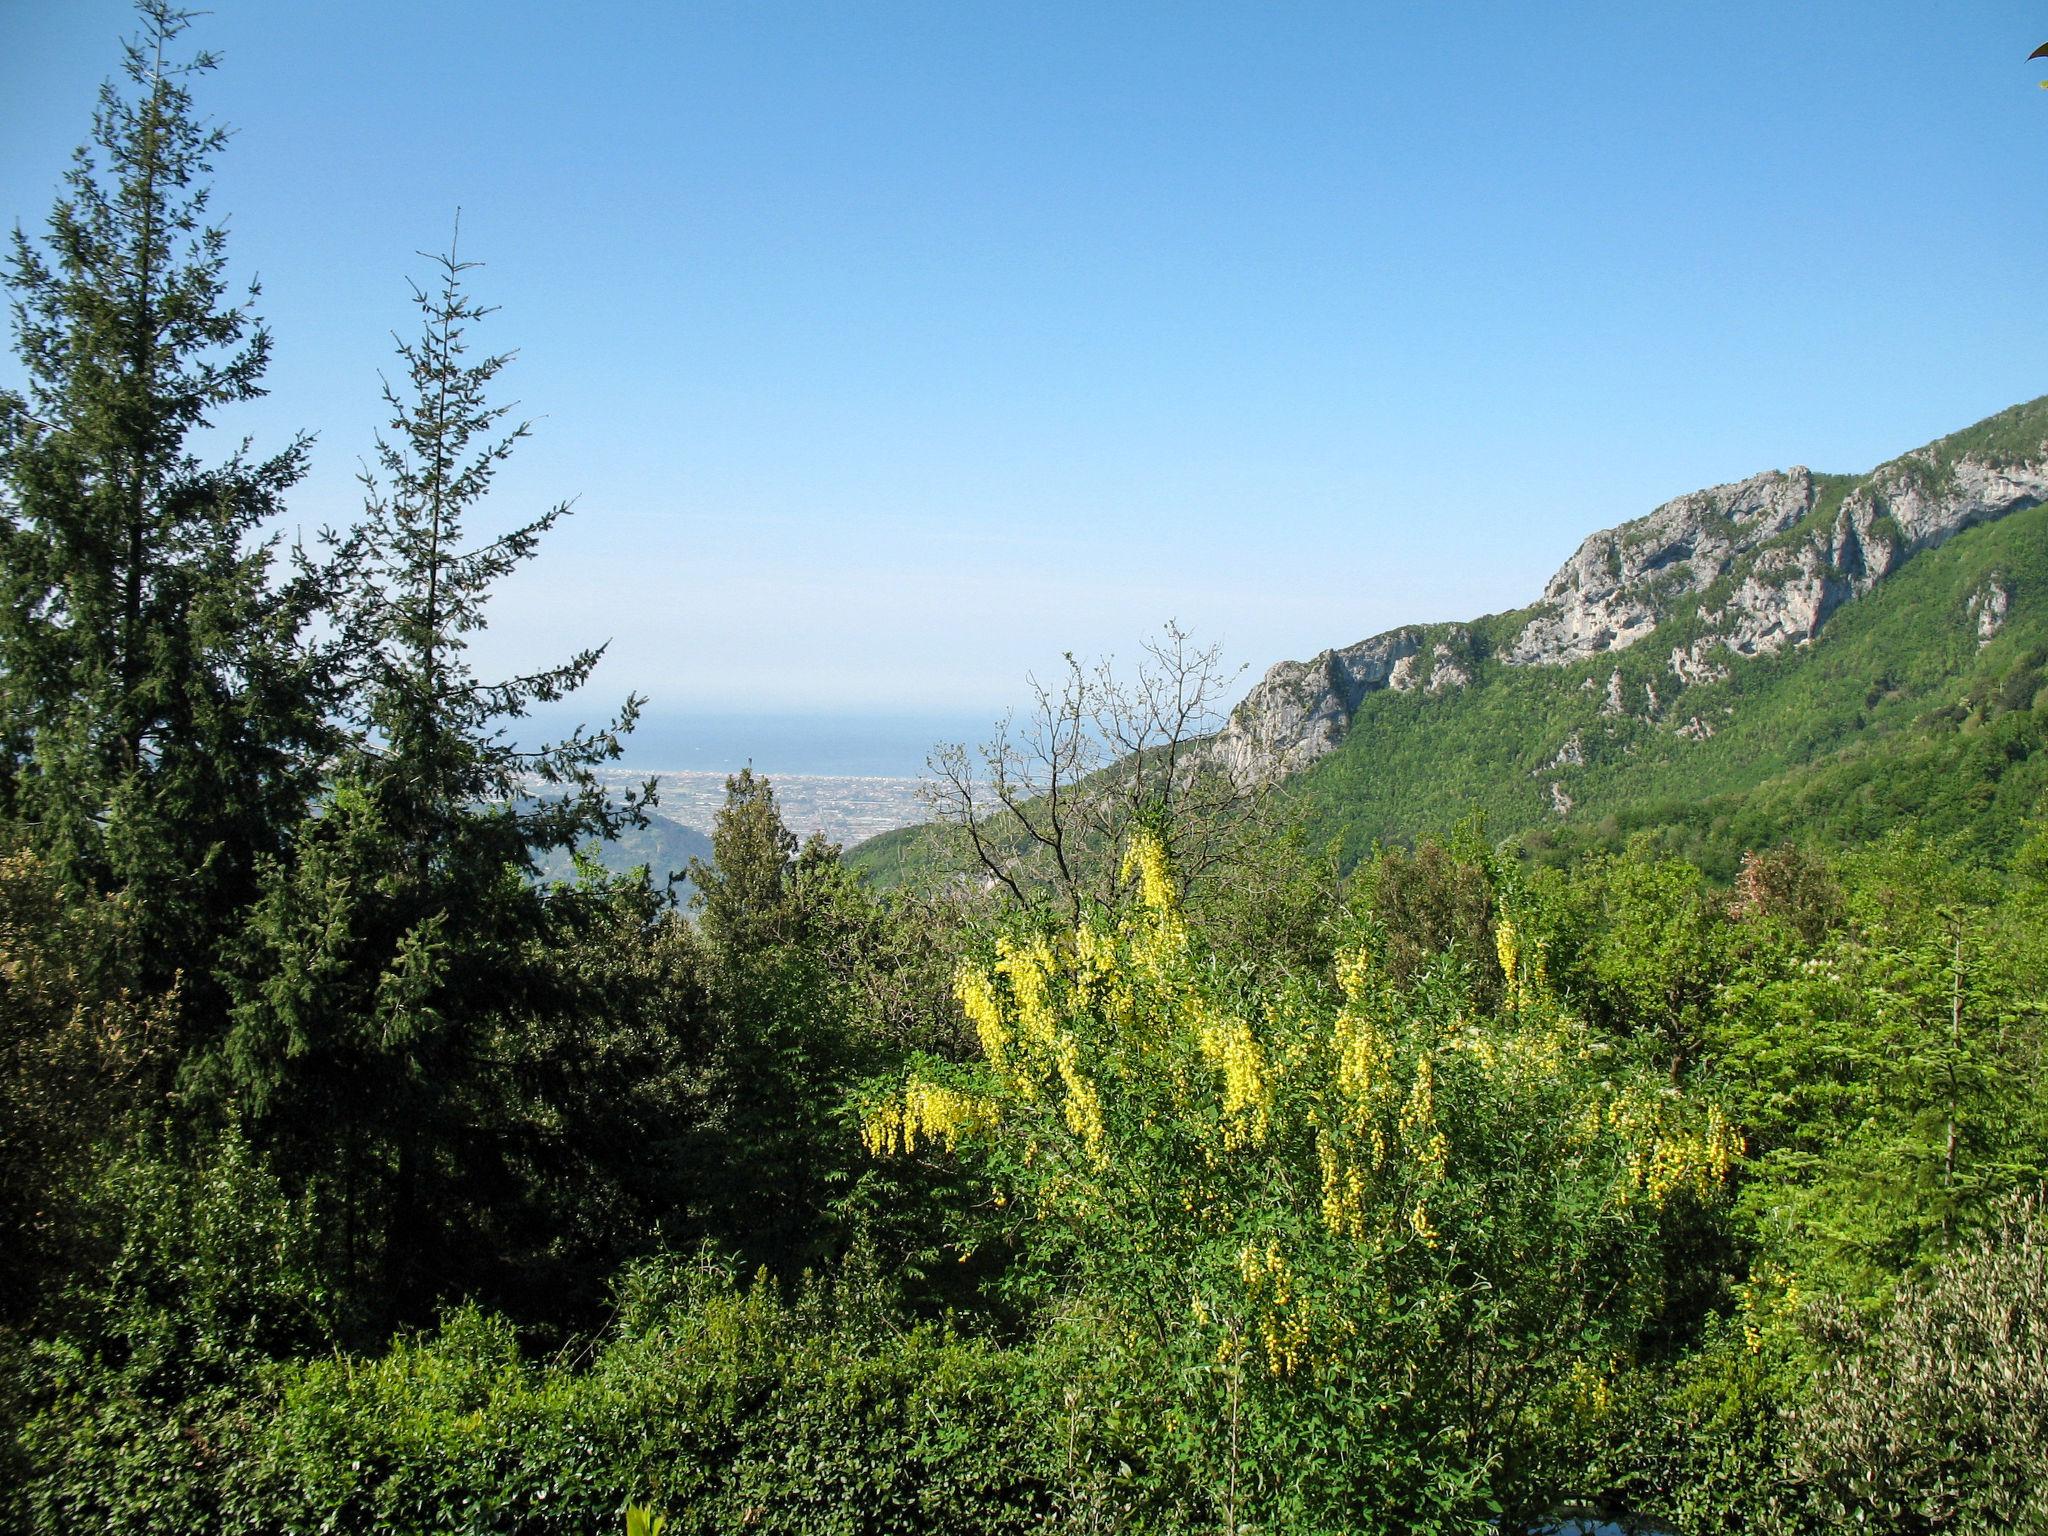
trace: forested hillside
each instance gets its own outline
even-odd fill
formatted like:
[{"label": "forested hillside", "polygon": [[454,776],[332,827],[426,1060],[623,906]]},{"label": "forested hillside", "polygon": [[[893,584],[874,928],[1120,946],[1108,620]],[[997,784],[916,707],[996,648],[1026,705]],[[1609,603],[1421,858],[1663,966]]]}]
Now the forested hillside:
[{"label": "forested hillside", "polygon": [[[1659,842],[1730,878],[1744,850],[1812,833],[1853,845],[1905,827],[1999,861],[2018,851],[2043,783],[2034,705],[2048,644],[2042,552],[2048,514],[2034,507],[1919,556],[1860,600],[1842,608],[1808,645],[1730,664],[1724,677],[1686,684],[1670,675],[1669,654],[1686,637],[1683,617],[1628,651],[1550,670],[1479,664],[1471,686],[1451,692],[1367,695],[1344,744],[1290,785],[1317,836],[1342,836],[1348,849],[1443,832],[1474,807],[1532,849],[1610,846],[1637,828],[1657,827]],[[1984,602],[1998,592],[2001,621],[1986,634]],[[1617,675],[1621,708],[1607,704]]]},{"label": "forested hillside", "polygon": [[[2011,504],[1978,527],[1896,516],[1900,557],[1805,638],[1660,681],[1731,595],[1702,578],[1634,644],[1546,664],[1506,659],[1538,619],[1568,648],[1631,602],[1628,552],[1579,607],[1404,641],[1313,764],[1277,794],[1215,747],[1218,659],[1170,625],[1135,680],[1074,668],[1022,735],[939,760],[966,866],[880,890],[819,837],[798,846],[765,779],[736,773],[684,907],[654,870],[573,857],[592,843],[663,852],[647,798],[603,789],[639,699],[539,751],[514,748],[513,723],[599,677],[601,648],[504,680],[478,675],[468,647],[569,508],[504,509],[495,476],[524,440],[472,256],[424,258],[351,523],[302,546],[265,540],[304,469],[308,440],[215,453],[265,379],[272,339],[228,285],[228,236],[205,198],[224,139],[193,100],[213,64],[164,0],[141,0],[138,31],[51,216],[9,267],[22,390],[0,398],[0,1527],[32,1533],[326,1533],[1547,1532],[1584,1516],[1665,1532],[2048,1532],[2048,880],[2037,738],[2048,725],[2041,508]],[[1717,547],[1832,583],[1798,540],[1850,526],[1869,554],[1885,515],[1851,483],[1807,479],[1778,546],[1757,530],[1790,507],[1777,480]],[[2040,438],[2038,405],[1989,433]]]}]

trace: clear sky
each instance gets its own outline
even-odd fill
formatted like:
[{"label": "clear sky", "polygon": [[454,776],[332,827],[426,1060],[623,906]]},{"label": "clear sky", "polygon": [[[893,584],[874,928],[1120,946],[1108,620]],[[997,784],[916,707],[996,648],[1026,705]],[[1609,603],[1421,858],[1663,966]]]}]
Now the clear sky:
[{"label": "clear sky", "polygon": [[[521,354],[505,381],[537,424],[490,515],[501,522],[572,495],[580,510],[502,601],[480,660],[509,667],[611,636],[600,694],[640,688],[664,708],[993,711],[1066,650],[1125,654],[1170,616],[1257,671],[1405,621],[1460,618],[1525,603],[1583,535],[1692,488],[1794,463],[1853,471],[2047,389],[2048,99],[2025,55],[2048,31],[2037,3],[1460,4],[750,0],[711,4],[214,0],[191,36],[224,55],[197,98],[238,132],[215,177],[237,271],[261,276],[277,347],[269,400],[222,424],[273,443],[298,426],[319,432],[315,473],[294,498],[305,527],[348,519],[393,327],[411,331],[405,284],[461,211],[480,296],[503,305],[482,339]],[[0,213],[38,227],[130,18],[118,0],[0,0]]]}]

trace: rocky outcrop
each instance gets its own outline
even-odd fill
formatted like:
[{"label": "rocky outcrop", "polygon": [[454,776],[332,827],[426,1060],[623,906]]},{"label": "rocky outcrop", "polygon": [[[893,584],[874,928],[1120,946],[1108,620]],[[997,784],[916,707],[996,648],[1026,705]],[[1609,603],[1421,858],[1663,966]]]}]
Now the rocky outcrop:
[{"label": "rocky outcrop", "polygon": [[1426,687],[1432,695],[1469,686],[1472,680],[1471,635],[1464,625],[1454,625],[1444,640],[1432,644],[1432,667]]},{"label": "rocky outcrop", "polygon": [[1530,772],[1532,777],[1566,768],[1585,767],[1586,759],[1581,734],[1574,731],[1559,748],[1553,757],[1541,767]]},{"label": "rocky outcrop", "polygon": [[1725,680],[1730,674],[1730,668],[1714,654],[1725,650],[1723,643],[1718,638],[1697,640],[1687,646],[1674,648],[1671,654],[1670,669],[1682,686],[1691,686]]},{"label": "rocky outcrop", "polygon": [[1644,518],[1589,537],[1546,585],[1539,609],[1502,657],[1514,665],[1558,665],[1634,644],[1654,630],[1678,598],[1705,590],[1739,557],[1793,526],[1813,507],[1816,483],[1808,470],[1761,474],[1738,484],[1696,492],[1664,504]]},{"label": "rocky outcrop", "polygon": [[1308,662],[1284,662],[1274,665],[1234,711],[1215,745],[1224,765],[1241,781],[1298,772],[1342,743],[1353,713],[1368,692],[1390,686],[1396,668],[1420,653],[1421,631],[1403,627],[1340,650],[1325,651]]},{"label": "rocky outcrop", "polygon": [[[1664,504],[1646,516],[1587,538],[1551,579],[1520,627],[1490,653],[1493,661],[1516,667],[1560,666],[1631,647],[1680,611],[1694,614],[1685,643],[1671,649],[1669,668],[1678,692],[1727,678],[1732,663],[1810,642],[1839,608],[1865,594],[1910,558],[1970,528],[2048,500],[2048,433],[2037,402],[1996,419],[2005,440],[2035,440],[2029,452],[1974,450],[1957,444],[1993,440],[1982,435],[1937,443],[1891,462],[1847,487],[1798,467],[1692,493]],[[1406,626],[1312,659],[1275,665],[1233,713],[1213,748],[1239,777],[1295,773],[1340,745],[1362,699],[1376,689],[1435,693],[1471,686],[1484,657],[1466,625],[1429,630]],[[2011,597],[1995,582],[1971,601],[1981,643],[1999,632]],[[1624,679],[1618,669],[1606,681],[1602,715],[1625,716]],[[1658,718],[1666,707],[1652,682],[1644,685],[1644,719]],[[1706,740],[1713,728],[1693,714],[1678,729],[1693,740]]]},{"label": "rocky outcrop", "polygon": [[1993,576],[1986,584],[1971,596],[1968,606],[1969,613],[1975,624],[1979,648],[1990,642],[2002,630],[2010,605],[2010,592],[2001,576]]}]

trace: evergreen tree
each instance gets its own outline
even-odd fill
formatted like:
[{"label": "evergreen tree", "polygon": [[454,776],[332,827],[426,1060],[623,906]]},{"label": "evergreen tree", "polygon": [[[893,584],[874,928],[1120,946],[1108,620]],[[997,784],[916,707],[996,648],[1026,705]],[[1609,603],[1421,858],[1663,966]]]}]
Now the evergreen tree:
[{"label": "evergreen tree", "polygon": [[716,1240],[790,1277],[829,1256],[838,1236],[826,1208],[843,1183],[855,1145],[839,1113],[857,1069],[846,1025],[843,989],[824,962],[823,929],[831,919],[818,897],[826,871],[838,866],[838,849],[815,836],[802,849],[781,816],[770,781],[746,769],[727,778],[725,802],[713,822],[713,864],[692,861],[691,874],[707,960],[710,1030],[706,1076],[708,1112],[697,1157],[696,1218]]},{"label": "evergreen tree", "polygon": [[227,302],[225,231],[209,221],[206,178],[226,133],[197,116],[186,82],[215,66],[212,54],[167,58],[190,18],[161,0],[140,0],[141,35],[125,44],[123,80],[102,86],[90,146],[79,149],[40,243],[16,229],[7,279],[26,393],[0,393],[0,812],[74,890],[125,894],[144,986],[160,991],[180,975],[187,1020],[206,1016],[217,946],[251,896],[258,858],[281,850],[309,804],[330,738],[319,669],[300,640],[320,592],[307,573],[277,581],[275,541],[258,537],[305,466],[304,436],[264,459],[245,443],[219,463],[203,464],[188,443],[224,409],[261,395],[271,338],[246,305]]},{"label": "evergreen tree", "polygon": [[530,752],[508,740],[508,722],[581,686],[601,658],[601,646],[534,674],[493,683],[477,678],[466,660],[467,637],[484,627],[491,588],[530,556],[567,504],[491,538],[469,539],[464,524],[527,429],[488,397],[510,355],[468,356],[466,333],[489,312],[464,294],[465,263],[450,248],[432,289],[414,288],[422,334],[399,347],[404,383],[385,387],[391,422],[364,474],[365,517],[349,534],[325,536],[355,746],[292,861],[276,864],[250,924],[218,1086],[242,1106],[289,1177],[319,1187],[339,1226],[332,1235],[339,1267],[374,1298],[382,1321],[418,1317],[437,1295],[560,1239],[535,1213],[541,1189],[563,1185],[550,1160],[577,1160],[570,1105],[585,1102],[580,1052],[564,1049],[563,1019],[599,1019],[575,957],[582,928],[606,922],[602,890],[537,885],[534,855],[613,834],[638,815],[652,788],[612,801],[593,769],[617,755],[640,701],[632,697],[612,724]]},{"label": "evergreen tree", "polygon": [[789,912],[788,889],[798,842],[781,818],[771,781],[745,768],[727,779],[725,804],[716,815],[712,835],[712,863],[692,860],[690,874],[706,937],[727,951],[753,953],[780,936]]},{"label": "evergreen tree", "polygon": [[[605,647],[585,649],[558,666],[493,683],[477,679],[464,658],[468,636],[486,627],[485,608],[494,586],[535,554],[540,540],[571,508],[565,501],[491,539],[465,541],[464,514],[487,496],[496,472],[531,429],[526,421],[506,426],[511,407],[490,404],[489,388],[513,354],[467,359],[467,329],[493,312],[465,295],[462,275],[479,264],[458,259],[452,242],[448,254],[433,257],[438,284],[412,290],[423,324],[419,339],[399,344],[406,391],[385,383],[390,435],[376,439],[376,468],[364,470],[365,517],[346,537],[329,539],[336,552],[330,566],[348,663],[352,721],[365,744],[365,756],[420,870],[428,870],[434,852],[455,853],[454,841],[488,828],[500,857],[531,872],[533,855],[643,824],[637,810],[651,799],[651,786],[614,804],[591,770],[616,757],[643,701],[632,697],[611,724],[532,751],[510,742],[505,725],[537,705],[558,702],[588,681]],[[537,784],[563,792],[536,800],[529,793]]]}]

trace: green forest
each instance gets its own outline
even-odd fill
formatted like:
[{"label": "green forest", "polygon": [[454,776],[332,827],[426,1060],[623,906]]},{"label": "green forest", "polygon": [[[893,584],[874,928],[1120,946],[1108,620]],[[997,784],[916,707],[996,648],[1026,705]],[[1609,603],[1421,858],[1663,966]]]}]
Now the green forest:
[{"label": "green forest", "polygon": [[[508,526],[490,491],[528,429],[507,404],[484,274],[454,245],[417,273],[354,523],[299,542],[274,537],[312,443],[233,447],[236,408],[261,395],[274,341],[236,279],[209,179],[227,141],[197,101],[213,63],[166,0],[150,0],[59,199],[7,266],[20,389],[0,398],[0,1526],[21,1532],[786,1533],[949,1532],[1536,1533],[1584,1519],[1662,1533],[2048,1532],[2048,640],[2039,510],[1971,531],[1918,561],[1814,645],[1717,684],[1744,720],[1689,757],[1622,723],[1589,768],[1600,814],[1553,826],[1528,771],[1594,718],[1586,666],[1535,679],[1494,667],[1457,695],[1376,698],[1343,750],[1252,806],[1208,763],[1145,746],[1070,784],[854,858],[788,831],[768,780],[740,771],[682,900],[659,869],[609,873],[586,850],[645,830],[652,792],[605,791],[643,701],[632,697],[545,749],[516,746],[516,722],[601,678],[598,649],[505,680],[478,676],[467,655],[497,586],[544,549],[567,504]],[[1961,605],[1995,567],[2016,593],[2008,630],[1979,647]],[[2038,403],[1999,428],[2048,437]],[[1209,656],[1168,657],[1205,687]]]}]

